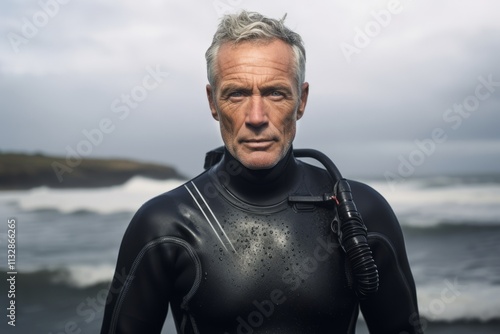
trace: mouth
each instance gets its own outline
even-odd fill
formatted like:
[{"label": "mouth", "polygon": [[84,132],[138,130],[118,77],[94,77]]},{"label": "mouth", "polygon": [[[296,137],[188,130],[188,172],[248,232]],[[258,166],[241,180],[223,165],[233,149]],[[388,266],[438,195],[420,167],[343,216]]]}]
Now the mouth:
[{"label": "mouth", "polygon": [[241,141],[243,145],[255,150],[264,150],[270,147],[275,141],[274,139],[270,138],[271,139],[263,138],[258,138],[254,139],[245,139]]}]

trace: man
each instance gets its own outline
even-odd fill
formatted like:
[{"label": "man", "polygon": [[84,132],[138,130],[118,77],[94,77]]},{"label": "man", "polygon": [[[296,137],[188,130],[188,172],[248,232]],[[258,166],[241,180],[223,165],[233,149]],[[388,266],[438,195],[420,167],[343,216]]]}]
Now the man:
[{"label": "man", "polygon": [[358,310],[362,311],[371,333],[415,333],[420,331],[414,284],[408,263],[400,227],[390,207],[380,195],[364,184],[351,182],[352,192],[368,230],[368,239],[379,274],[378,291],[364,297],[355,291],[354,267],[337,241],[339,231],[330,227],[338,217],[334,200],[310,200],[332,192],[334,185],[331,176],[323,169],[306,164],[296,159],[292,147],[297,121],[304,114],[310,86],[304,81],[305,53],[300,36],[284,26],[282,20],[273,20],[256,13],[243,12],[224,17],[206,54],[209,83],[206,90],[212,116],[218,121],[225,146],[221,158],[216,152],[208,156],[208,170],[180,187],[150,200],[136,213],[124,236],[117,264],[115,277],[111,285],[101,333],[160,333],[170,304],[178,333],[354,333]]}]

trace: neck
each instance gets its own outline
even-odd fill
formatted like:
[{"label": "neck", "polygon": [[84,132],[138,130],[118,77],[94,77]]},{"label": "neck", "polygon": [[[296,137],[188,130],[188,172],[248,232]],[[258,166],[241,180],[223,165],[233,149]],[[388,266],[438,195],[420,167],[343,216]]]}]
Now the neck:
[{"label": "neck", "polygon": [[224,155],[222,159],[214,169],[215,175],[225,175],[218,178],[221,184],[227,191],[240,200],[253,205],[273,205],[287,199],[289,194],[297,187],[299,181],[298,174],[298,165],[293,155],[293,150],[291,147],[285,156],[274,167],[267,169],[253,170],[245,167],[237,160],[225,149]]}]

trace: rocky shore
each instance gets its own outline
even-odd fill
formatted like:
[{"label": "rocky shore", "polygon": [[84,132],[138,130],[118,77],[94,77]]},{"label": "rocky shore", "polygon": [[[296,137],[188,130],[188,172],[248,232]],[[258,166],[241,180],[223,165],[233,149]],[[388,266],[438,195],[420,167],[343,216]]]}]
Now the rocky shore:
[{"label": "rocky shore", "polygon": [[0,190],[23,190],[43,186],[54,188],[92,188],[113,186],[122,184],[135,176],[141,176],[156,179],[187,179],[172,167],[159,164],[141,162],[124,159],[93,159],[69,160],[63,157],[42,155],[43,154],[0,153]]}]

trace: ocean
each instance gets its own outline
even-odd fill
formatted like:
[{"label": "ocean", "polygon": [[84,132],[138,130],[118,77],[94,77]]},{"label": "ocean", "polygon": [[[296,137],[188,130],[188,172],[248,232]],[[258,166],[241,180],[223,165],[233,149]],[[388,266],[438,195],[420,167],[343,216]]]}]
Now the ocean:
[{"label": "ocean", "polygon": [[[145,200],[179,185],[180,181],[159,181],[137,177],[120,186],[98,189],[56,189],[40,188],[24,191],[0,191],[0,267],[4,278],[0,282],[1,333],[41,333],[46,334],[99,333],[108,285],[112,276],[121,238],[134,212]],[[458,176],[413,178],[392,187],[383,180],[363,180],[382,193],[393,207],[403,228],[409,259],[417,286],[418,302],[426,333],[500,333],[500,175],[493,176],[462,177]],[[7,258],[9,222],[15,224],[15,286],[11,285]],[[15,301],[15,327],[9,325],[9,302]],[[175,333],[172,318],[168,316],[163,333]],[[368,333],[361,318],[358,322],[358,333]],[[16,297],[8,295],[13,287]]]}]

